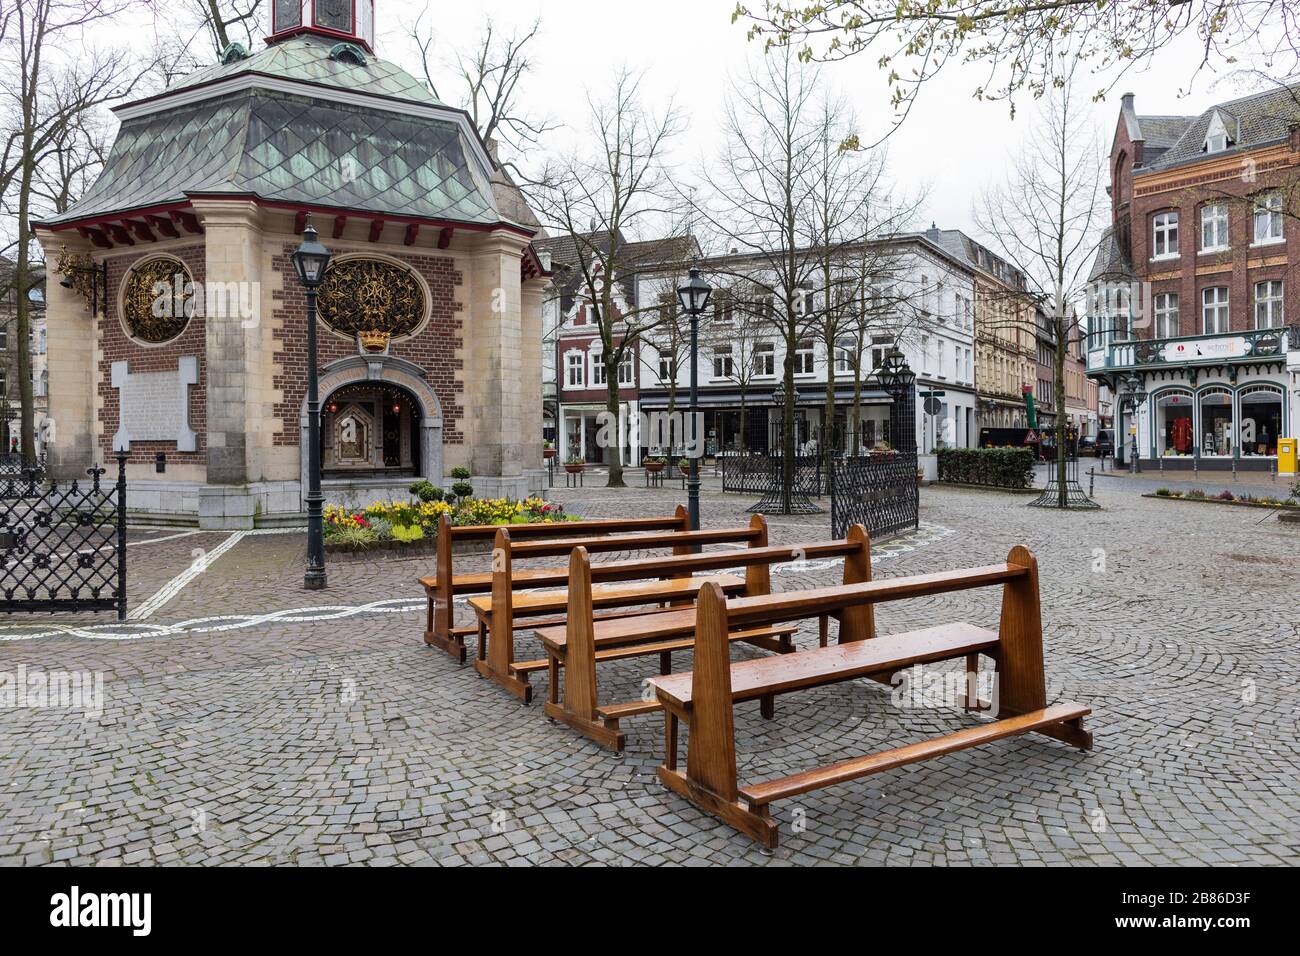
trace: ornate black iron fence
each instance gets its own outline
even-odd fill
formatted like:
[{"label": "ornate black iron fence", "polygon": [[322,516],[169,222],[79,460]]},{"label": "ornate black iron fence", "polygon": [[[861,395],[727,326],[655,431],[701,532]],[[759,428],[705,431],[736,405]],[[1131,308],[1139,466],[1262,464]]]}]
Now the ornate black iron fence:
[{"label": "ornate black iron fence", "polygon": [[[718,466],[722,481],[722,491],[766,496],[776,490],[783,474],[782,457],[756,454],[728,455],[718,456]],[[795,493],[804,496],[821,497],[826,484],[823,473],[823,459],[819,456],[796,456],[795,461],[795,473],[794,484]]]},{"label": "ornate black iron fence", "polygon": [[106,470],[97,466],[88,470],[89,480],[51,481],[47,483],[33,475],[0,478],[0,592],[5,612],[116,611],[120,621],[127,617],[126,570],[125,455],[117,455],[117,483],[103,482]]},{"label": "ornate black iron fence", "polygon": [[0,482],[9,479],[25,479],[30,478],[37,481],[43,480],[46,473],[46,462],[43,454],[31,464],[26,463],[21,454],[5,453],[0,453]]},{"label": "ornate black iron fence", "polygon": [[919,491],[917,479],[917,455],[913,452],[835,459],[831,480],[831,513],[833,536],[842,538],[852,524],[863,524],[875,539],[919,525]]}]

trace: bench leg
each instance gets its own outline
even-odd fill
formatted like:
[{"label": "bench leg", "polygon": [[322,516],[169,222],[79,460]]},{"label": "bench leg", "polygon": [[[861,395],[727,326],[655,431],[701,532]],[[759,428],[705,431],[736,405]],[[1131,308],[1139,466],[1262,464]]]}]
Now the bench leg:
[{"label": "bench leg", "polygon": [[819,617],[819,647],[824,648],[828,647],[829,635],[829,618],[826,614]]},{"label": "bench leg", "polygon": [[664,651],[659,654],[660,662],[659,666],[660,670],[660,675],[668,675],[672,673],[672,657],[670,651]]},{"label": "bench leg", "polygon": [[548,691],[548,702],[558,705],[560,700],[560,663],[558,657],[553,653],[548,655],[548,678],[549,682]]},{"label": "bench leg", "polygon": [[677,766],[678,742],[678,718],[670,711],[665,708],[665,759],[664,766],[670,770],[675,770]]},{"label": "bench leg", "polygon": [[462,664],[467,661],[467,650],[463,637],[451,634],[449,630],[445,633],[441,622],[439,621],[434,598],[429,598],[424,639],[426,644],[443,650]]},{"label": "bench leg", "polygon": [[768,694],[760,697],[760,712],[762,717],[769,720],[774,718],[774,695]]},{"label": "bench leg", "polygon": [[1049,725],[1035,729],[1036,732],[1072,745],[1083,751],[1090,751],[1093,747],[1093,738],[1091,733],[1084,728],[1082,717],[1060,723]]},{"label": "bench leg", "polygon": [[966,656],[966,691],[964,705],[964,710],[968,712],[976,712],[982,710],[978,694],[979,652],[974,652]]},{"label": "bench leg", "polygon": [[554,703],[548,700],[544,704],[544,712],[548,718],[560,722],[604,747],[622,753],[625,748],[625,734],[618,728],[618,719],[594,720],[568,710],[564,704]]},{"label": "bench leg", "polygon": [[778,844],[778,829],[776,821],[771,817],[766,806],[750,809],[738,801],[730,801],[688,779],[682,772],[662,765],[657,771],[661,782],[670,790],[753,839],[768,850],[775,850]]}]

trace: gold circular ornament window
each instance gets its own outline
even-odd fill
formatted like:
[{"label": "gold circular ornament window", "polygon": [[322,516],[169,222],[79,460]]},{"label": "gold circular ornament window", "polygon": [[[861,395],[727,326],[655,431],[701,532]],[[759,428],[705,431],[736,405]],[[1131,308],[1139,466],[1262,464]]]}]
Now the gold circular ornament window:
[{"label": "gold circular ornament window", "polygon": [[318,315],[332,330],[349,337],[371,333],[382,333],[391,338],[409,335],[419,328],[426,314],[426,296],[422,285],[408,269],[393,262],[369,258],[353,258],[331,263],[318,290]]},{"label": "gold circular ornament window", "polygon": [[141,261],[132,266],[123,285],[121,311],[124,328],[132,338],[147,344],[164,344],[178,337],[185,330],[195,310],[195,287],[188,269],[181,261],[170,257],[158,256]]}]

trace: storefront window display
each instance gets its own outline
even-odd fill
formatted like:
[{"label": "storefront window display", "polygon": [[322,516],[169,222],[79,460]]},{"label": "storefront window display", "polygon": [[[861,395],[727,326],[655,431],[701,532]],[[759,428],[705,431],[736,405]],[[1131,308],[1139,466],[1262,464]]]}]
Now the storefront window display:
[{"label": "storefront window display", "polygon": [[1213,388],[1202,392],[1199,398],[1200,410],[1201,456],[1229,456],[1233,454],[1234,438],[1232,395],[1225,389]]},{"label": "storefront window display", "polygon": [[1195,441],[1193,396],[1187,391],[1165,391],[1155,397],[1156,444],[1157,454],[1165,456],[1193,455]]},{"label": "storefront window display", "polygon": [[1277,452],[1277,438],[1282,433],[1283,421],[1282,393],[1272,386],[1259,385],[1244,388],[1240,394],[1240,438],[1241,456],[1275,456]]}]

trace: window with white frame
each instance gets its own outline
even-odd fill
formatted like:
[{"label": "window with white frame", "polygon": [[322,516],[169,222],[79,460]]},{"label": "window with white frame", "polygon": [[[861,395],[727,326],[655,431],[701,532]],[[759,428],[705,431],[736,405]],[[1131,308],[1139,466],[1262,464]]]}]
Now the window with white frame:
[{"label": "window with white frame", "polygon": [[775,345],[770,342],[760,342],[755,344],[753,351],[753,370],[755,375],[762,376],[775,376]]},{"label": "window with white frame", "polygon": [[603,352],[592,349],[589,354],[590,367],[589,384],[594,387],[606,385],[607,381],[606,369],[604,363]]},{"label": "window with white frame", "polygon": [[945,368],[946,357],[945,342],[942,338],[936,338],[936,374],[940,377],[945,377],[946,373]]},{"label": "window with white frame", "polygon": [[659,359],[659,377],[662,382],[672,382],[675,378],[675,373],[673,357],[670,353],[661,353]]},{"label": "window with white frame", "polygon": [[722,346],[715,346],[713,350],[713,377],[718,379],[731,378],[734,372],[733,346],[729,344]]},{"label": "window with white frame", "polygon": [[8,345],[8,334],[7,329],[0,325],[0,352],[7,351]]},{"label": "window with white frame", "polygon": [[635,367],[633,351],[632,349],[625,350],[619,365],[618,374],[618,378],[620,386],[631,386],[635,384]]},{"label": "window with white frame", "polygon": [[714,322],[730,322],[733,316],[734,302],[731,294],[723,290],[716,291],[712,298],[714,317]]},{"label": "window with white frame", "polygon": [[836,340],[835,363],[834,367],[837,374],[848,374],[852,372],[854,367],[853,359],[855,348],[855,339],[851,336],[842,336]]},{"label": "window with white frame", "polygon": [[1284,235],[1283,228],[1282,197],[1280,193],[1274,192],[1256,198],[1253,216],[1253,243],[1264,244],[1283,241]]},{"label": "window with white frame", "polygon": [[871,357],[871,366],[873,370],[881,368],[884,364],[887,354],[894,346],[894,339],[890,337],[873,336],[872,340]]},{"label": "window with white frame", "polygon": [[1178,257],[1178,221],[1179,217],[1177,211],[1169,211],[1156,214],[1153,218],[1153,252],[1152,257],[1157,259]]},{"label": "window with white frame", "polygon": [[922,373],[929,374],[931,370],[930,353],[930,337],[924,334],[921,338],[921,357]]},{"label": "window with white frame", "polygon": [[1222,203],[1212,203],[1201,207],[1201,252],[1223,251],[1229,247],[1229,218],[1227,205]]},{"label": "window with white frame", "polygon": [[7,373],[5,369],[0,369],[0,397],[7,397]]},{"label": "window with white frame", "polygon": [[1171,293],[1156,294],[1153,301],[1156,338],[1169,338],[1176,337],[1179,333],[1179,298],[1177,294]]},{"label": "window with white frame", "polygon": [[813,339],[804,339],[797,342],[794,359],[794,374],[814,374],[815,350]]},{"label": "window with white frame", "polygon": [[1203,290],[1202,299],[1203,334],[1218,334],[1227,332],[1229,328],[1229,291],[1227,287],[1211,287]]},{"label": "window with white frame", "polygon": [[566,388],[582,388],[585,384],[585,357],[583,352],[579,351],[566,352]]},{"label": "window with white frame", "polygon": [[1278,328],[1284,326],[1283,299],[1283,282],[1279,280],[1257,282],[1254,287],[1255,303],[1255,329]]}]

